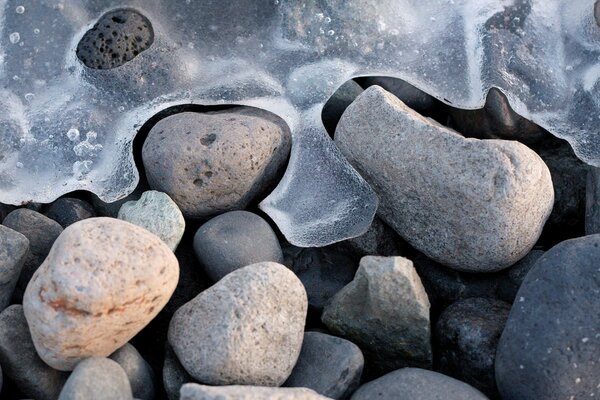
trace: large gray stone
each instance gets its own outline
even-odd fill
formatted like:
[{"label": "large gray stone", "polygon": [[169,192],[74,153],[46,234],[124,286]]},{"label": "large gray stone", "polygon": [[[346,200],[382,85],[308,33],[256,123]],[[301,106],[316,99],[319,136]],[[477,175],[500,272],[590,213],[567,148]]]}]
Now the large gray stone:
[{"label": "large gray stone", "polygon": [[207,384],[222,385],[235,384],[248,385],[279,386],[288,378],[301,350],[307,307],[306,292],[300,281],[288,268],[276,263],[264,262],[244,267],[229,274],[180,308],[174,315],[169,326],[168,340],[181,363],[189,374],[196,380]]},{"label": "large gray stone", "polygon": [[496,354],[495,373],[499,390],[504,400],[537,399],[551,400],[589,398],[600,395],[600,286],[600,235],[596,234],[562,242],[544,254],[529,272],[519,290],[500,340]]},{"label": "large gray stone", "polygon": [[268,223],[258,215],[245,211],[231,211],[215,217],[208,221],[199,228],[194,237],[194,249],[198,259],[209,276],[216,282],[229,273],[235,270],[251,264],[268,261],[281,263],[283,259],[282,250],[275,233]]},{"label": "large gray stone", "polygon": [[364,353],[367,364],[379,373],[384,373],[406,366],[416,366],[431,367],[432,357],[430,338],[429,301],[411,261],[401,257],[378,257],[368,256],[361,259],[359,268],[353,281],[336,294],[324,311],[322,321],[332,332],[346,338],[360,346]]},{"label": "large gray stone", "polygon": [[303,387],[311,389],[324,396],[336,399],[345,399],[358,387],[364,364],[364,360],[361,350],[354,344],[344,339],[318,332],[305,332],[301,353],[291,374],[283,386],[290,387]]},{"label": "large gray stone", "polygon": [[351,398],[351,400],[432,400],[487,400],[486,396],[467,384],[450,377],[432,371],[416,368],[404,368],[392,372],[360,387]]},{"label": "large gray stone", "polygon": [[6,308],[9,304],[21,272],[24,263],[27,257],[29,250],[29,240],[22,234],[10,228],[0,225],[0,311]]},{"label": "large gray stone", "polygon": [[281,388],[250,386],[207,386],[194,383],[187,383],[181,389],[181,400],[324,400],[329,399],[320,395],[309,389],[301,388]]},{"label": "large gray stone", "polygon": [[291,136],[287,125],[277,117],[264,111],[245,106],[221,111],[201,113],[187,112],[172,115],[159,121],[150,131],[142,149],[142,157],[150,187],[168,194],[177,204],[186,217],[200,218],[235,209],[242,209],[272,185],[286,162],[291,144]]},{"label": "large gray stone", "polygon": [[93,357],[81,361],[69,377],[60,394],[57,400],[133,400],[131,387],[125,372],[118,363],[110,359],[99,357]]},{"label": "large gray stone", "polygon": [[414,247],[442,264],[461,270],[475,272],[489,272],[506,268],[525,256],[535,243],[552,208],[554,197],[550,171],[537,154],[522,144],[512,141],[466,139],[455,132],[417,114],[388,92],[373,85],[360,95],[344,114],[337,128],[335,142],[350,162],[373,187],[380,198],[379,216]]},{"label": "large gray stone", "polygon": [[6,377],[13,381],[19,390],[27,396],[39,400],[55,400],[58,396],[69,375],[68,373],[55,370],[42,361],[36,352],[21,305],[11,305],[0,314],[0,364]]},{"label": "large gray stone", "polygon": [[134,397],[143,400],[153,400],[155,396],[154,374],[150,366],[139,353],[133,345],[128,343],[109,356],[109,358],[118,363],[125,372],[128,378]]}]

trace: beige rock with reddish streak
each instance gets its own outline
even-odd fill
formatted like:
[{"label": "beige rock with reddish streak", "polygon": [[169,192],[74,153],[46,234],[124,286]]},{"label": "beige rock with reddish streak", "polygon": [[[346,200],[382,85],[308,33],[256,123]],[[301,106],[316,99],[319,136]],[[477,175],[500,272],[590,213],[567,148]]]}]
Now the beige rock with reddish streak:
[{"label": "beige rock with reddish streak", "polygon": [[26,289],[23,304],[25,314],[37,352],[46,363],[58,370],[72,370],[79,361],[92,356],[108,356],[126,343],[152,320],[165,305],[176,287],[179,275],[178,263],[173,253],[161,239],[144,229],[124,221],[110,218],[92,218],[75,223],[66,229],[55,242],[47,258],[34,275]]}]

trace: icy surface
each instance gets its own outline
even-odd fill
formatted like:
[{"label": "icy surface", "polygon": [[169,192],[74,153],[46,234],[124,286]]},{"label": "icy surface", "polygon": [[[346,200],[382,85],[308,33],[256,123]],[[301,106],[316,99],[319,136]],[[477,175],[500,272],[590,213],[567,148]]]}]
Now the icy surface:
[{"label": "icy surface", "polygon": [[[327,136],[320,120],[320,110],[330,95],[349,78],[367,75],[386,75],[401,78],[457,108],[480,108],[490,87],[501,88],[517,112],[570,142],[579,157],[591,164],[600,165],[600,139],[597,134],[600,118],[600,30],[594,18],[594,0],[143,0],[0,0],[0,202],[17,204],[28,201],[49,202],[64,193],[82,188],[109,202],[131,193],[139,178],[132,158],[132,141],[139,127],[155,113],[175,104],[241,104],[264,108],[282,117],[294,132],[291,162],[282,183],[260,204],[292,243],[304,246],[323,245],[360,234],[368,227],[377,205],[374,193],[343,158]],[[83,65],[75,55],[79,40],[105,12],[124,7],[134,8],[150,20],[155,34],[153,46],[119,68],[96,71]]]}]

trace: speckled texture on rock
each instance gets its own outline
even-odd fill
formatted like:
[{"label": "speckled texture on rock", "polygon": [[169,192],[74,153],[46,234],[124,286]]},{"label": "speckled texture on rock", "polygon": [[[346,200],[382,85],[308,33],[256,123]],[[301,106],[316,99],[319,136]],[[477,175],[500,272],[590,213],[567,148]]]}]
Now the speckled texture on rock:
[{"label": "speckled texture on rock", "polygon": [[149,364],[144,359],[133,345],[126,343],[125,345],[109,356],[109,358],[118,363],[125,372],[128,378],[134,398],[144,400],[153,400],[155,396],[154,374]]},{"label": "speckled texture on rock", "polygon": [[51,204],[45,214],[47,217],[52,219],[59,223],[64,228],[65,228],[74,223],[84,219],[95,217],[96,215],[94,208],[87,202],[81,199],[64,197],[56,200]]},{"label": "speckled texture on rock", "polygon": [[323,323],[335,334],[345,337],[360,346],[365,356],[367,366],[381,374],[406,366],[431,367],[432,357],[430,338],[429,301],[411,261],[401,257],[378,257],[368,256],[362,258],[354,280],[340,291],[325,308],[322,318]]},{"label": "speckled texture on rock", "polygon": [[529,272],[519,290],[500,340],[496,355],[495,374],[499,390],[504,400],[536,399],[552,400],[589,398],[600,395],[600,275],[600,235],[596,234],[562,242],[544,254]]},{"label": "speckled texture on rock", "polygon": [[182,237],[185,230],[185,220],[180,210],[167,194],[156,191],[147,191],[142,194],[139,200],[127,202],[121,206],[118,214],[118,218],[146,229],[159,237],[174,251],[177,247]]},{"label": "speckled texture on rock", "polygon": [[351,398],[351,400],[405,400],[487,400],[486,396],[467,384],[450,377],[432,371],[416,368],[404,368],[392,372],[382,377],[368,383],[360,387]]},{"label": "speckled texture on rock", "polygon": [[142,149],[143,162],[150,187],[168,194],[177,204],[186,217],[200,218],[235,209],[241,209],[268,189],[286,162],[291,144],[291,134],[283,121],[268,112],[248,107],[240,107],[221,111],[201,113],[185,112],[173,115],[159,121],[150,131]]},{"label": "speckled texture on rock", "polygon": [[0,225],[0,312],[10,304],[10,300],[20,275],[24,263],[29,251],[29,241],[24,235],[10,228]]},{"label": "speckled texture on rock", "polygon": [[194,237],[194,249],[197,257],[208,275],[216,282],[229,273],[235,270],[251,264],[268,261],[281,263],[283,259],[282,250],[275,233],[268,223],[258,215],[245,211],[232,211],[214,217],[199,228]]},{"label": "speckled texture on rock", "polygon": [[62,390],[58,399],[59,400],[133,400],[132,390],[125,372],[118,363],[110,359],[98,357],[93,357],[81,361],[69,377]]},{"label": "speckled texture on rock", "polygon": [[414,247],[442,264],[465,271],[489,272],[508,267],[527,254],[536,242],[551,211],[554,199],[552,183],[549,170],[537,154],[522,144],[512,141],[466,139],[452,131],[414,112],[398,99],[378,86],[372,86],[360,95],[344,114],[337,128],[335,142],[350,162],[373,187],[380,198],[379,216]]},{"label": "speckled texture on rock", "polygon": [[252,386],[208,386],[192,383],[184,385],[181,390],[181,400],[285,400],[324,400],[329,399],[320,395],[309,389],[301,388],[279,388]]},{"label": "speckled texture on rock", "polygon": [[301,350],[307,307],[306,293],[300,281],[289,269],[277,263],[263,262],[236,270],[180,308],[172,318],[169,329],[168,339],[182,365],[193,378],[206,384],[223,385],[232,384],[270,386],[279,386],[288,378]]},{"label": "speckled texture on rock", "polygon": [[80,360],[93,356],[107,356],[126,343],[155,317],[169,299],[178,281],[179,271],[177,260],[171,250],[156,236],[144,229],[121,220],[101,217],[83,220],[68,227],[56,241],[48,257],[34,275],[26,290],[24,298],[24,310],[37,351],[45,362],[57,369],[71,371]]}]

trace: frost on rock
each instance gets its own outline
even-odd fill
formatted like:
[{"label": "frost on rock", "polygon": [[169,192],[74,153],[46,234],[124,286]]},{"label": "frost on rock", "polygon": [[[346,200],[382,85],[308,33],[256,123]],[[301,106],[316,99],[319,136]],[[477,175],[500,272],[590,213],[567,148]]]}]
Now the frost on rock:
[{"label": "frost on rock", "polygon": [[[284,118],[294,134],[291,161],[282,182],[261,204],[293,244],[304,246],[323,245],[355,236],[366,230],[375,212],[377,199],[371,189],[342,157],[325,132],[319,116],[323,105],[339,86],[355,76],[382,75],[398,77],[456,107],[470,109],[482,107],[487,92],[492,86],[504,91],[515,111],[570,142],[579,157],[590,164],[600,165],[600,138],[596,133],[600,118],[600,29],[594,16],[595,0],[240,0],[0,0],[0,202],[16,204],[27,201],[48,202],[67,192],[82,189],[92,191],[105,201],[121,199],[135,188],[138,178],[132,155],[132,141],[139,127],[157,112],[176,104],[238,104],[263,108]],[[114,33],[117,44],[103,36],[114,28],[98,22],[110,19],[116,25],[149,21],[140,40]],[[94,48],[117,52],[82,62],[78,56]],[[122,20],[127,11],[136,15],[132,22]],[[128,47],[118,54],[118,43]]]}]

